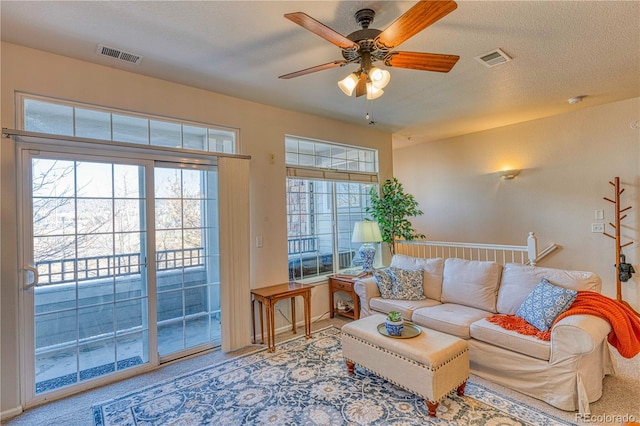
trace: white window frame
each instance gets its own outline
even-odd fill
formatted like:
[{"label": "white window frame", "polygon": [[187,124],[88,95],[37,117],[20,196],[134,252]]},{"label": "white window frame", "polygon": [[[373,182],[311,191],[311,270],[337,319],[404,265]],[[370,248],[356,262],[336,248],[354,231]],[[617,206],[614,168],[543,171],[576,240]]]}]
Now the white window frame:
[{"label": "white window frame", "polygon": [[[185,120],[180,120],[152,114],[140,113],[122,109],[99,106],[91,104],[65,100],[20,92],[16,92],[16,125],[18,129],[25,131],[25,101],[30,100],[64,106],[73,108],[73,135],[60,135],[76,138],[75,109],[77,108],[110,114],[111,132],[111,139],[99,139],[117,144],[122,142],[113,139],[113,116],[117,115],[146,120],[148,129],[152,121],[156,121],[181,126],[181,147],[170,147],[170,149],[178,149],[185,152],[190,152],[231,154],[231,155],[240,153],[240,130],[236,128]],[[184,126],[201,128],[206,131],[207,139],[204,143],[210,148],[206,150],[200,150],[184,148],[183,132]],[[217,132],[229,132],[232,136],[232,152],[220,151],[209,147],[210,140],[215,136]],[[167,147],[159,145],[151,144],[151,132],[147,130],[147,144],[134,144],[132,145],[147,146],[160,148]]]},{"label": "white window frame", "polygon": [[[338,243],[339,235],[338,225],[337,182],[364,184],[369,183],[377,185],[379,181],[378,170],[378,151],[374,149],[289,135],[285,135],[285,155],[287,159],[287,179],[317,180],[331,182],[331,193],[326,196],[331,197],[332,213],[333,263],[333,270],[326,273],[322,273],[297,280],[304,282],[315,282],[324,281],[327,275],[338,272],[344,268],[340,268]],[[330,167],[317,167],[306,165],[300,165],[300,161],[296,161],[299,150],[289,150],[287,142],[300,144],[300,142],[313,145],[315,154],[321,149],[329,149],[331,153],[342,150],[352,156],[352,165],[342,157],[335,157],[331,154],[321,156],[323,160],[328,160]],[[287,216],[287,232],[289,232],[289,207],[287,202],[286,212]],[[362,206],[361,215],[366,218],[365,206]],[[308,160],[314,154],[304,153],[302,153]],[[370,157],[372,161],[360,161],[364,157]]]}]

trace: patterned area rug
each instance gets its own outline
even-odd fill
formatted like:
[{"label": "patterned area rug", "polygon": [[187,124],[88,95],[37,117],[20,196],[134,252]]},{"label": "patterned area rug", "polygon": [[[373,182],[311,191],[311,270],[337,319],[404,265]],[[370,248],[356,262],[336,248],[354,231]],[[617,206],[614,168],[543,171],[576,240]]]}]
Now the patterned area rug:
[{"label": "patterned area rug", "polygon": [[94,406],[93,413],[95,426],[154,425],[414,425],[480,425],[495,426],[518,425],[571,425],[566,422],[502,396],[473,382],[466,385],[465,396],[459,397],[453,391],[438,407],[437,418],[430,418],[424,400],[360,368],[356,368],[356,374],[348,376],[341,351],[340,329],[333,327],[314,332],[312,339],[308,340],[301,336],[278,345],[275,353],[260,350]]}]

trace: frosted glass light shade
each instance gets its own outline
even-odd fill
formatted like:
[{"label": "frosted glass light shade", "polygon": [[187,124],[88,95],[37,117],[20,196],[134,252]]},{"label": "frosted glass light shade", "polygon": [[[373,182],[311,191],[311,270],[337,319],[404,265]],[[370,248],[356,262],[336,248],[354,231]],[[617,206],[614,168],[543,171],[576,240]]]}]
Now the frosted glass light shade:
[{"label": "frosted glass light shade", "polygon": [[372,83],[368,82],[366,85],[366,96],[367,100],[372,100],[376,99],[380,97],[384,94],[384,91],[374,86]]},{"label": "frosted glass light shade", "polygon": [[369,77],[374,87],[378,89],[382,89],[387,86],[390,81],[390,74],[387,70],[383,70],[376,67],[372,67],[369,72]]},{"label": "frosted glass light shade", "polygon": [[352,73],[342,80],[338,82],[338,86],[343,92],[346,96],[351,96],[354,90],[358,83],[358,76],[354,73]]}]

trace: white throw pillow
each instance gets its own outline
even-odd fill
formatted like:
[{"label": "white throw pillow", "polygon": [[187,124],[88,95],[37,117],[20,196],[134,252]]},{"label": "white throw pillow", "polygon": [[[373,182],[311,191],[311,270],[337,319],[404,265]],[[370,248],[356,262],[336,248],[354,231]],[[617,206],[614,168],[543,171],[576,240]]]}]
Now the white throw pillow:
[{"label": "white throw pillow", "polygon": [[496,300],[501,274],[502,266],[494,262],[484,261],[477,261],[454,258],[447,258],[444,263],[443,284],[441,301],[444,303],[454,303],[476,308],[491,312],[496,312]]},{"label": "white throw pillow", "polygon": [[544,277],[556,285],[573,290],[585,290],[599,292],[601,291],[602,282],[599,276],[591,272],[567,270],[526,265],[515,263],[507,263],[504,268],[499,289],[496,308],[498,313],[506,315],[514,315],[519,308],[530,293]]}]

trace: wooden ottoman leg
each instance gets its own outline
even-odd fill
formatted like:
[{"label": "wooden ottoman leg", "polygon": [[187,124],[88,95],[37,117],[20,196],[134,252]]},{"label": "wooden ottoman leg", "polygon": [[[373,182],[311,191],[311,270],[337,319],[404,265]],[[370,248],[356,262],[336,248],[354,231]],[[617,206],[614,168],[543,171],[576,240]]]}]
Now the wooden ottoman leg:
[{"label": "wooden ottoman leg", "polygon": [[353,362],[346,360],[345,361],[347,368],[348,374],[353,375],[354,373],[354,369],[355,365]]},{"label": "wooden ottoman leg", "polygon": [[439,402],[432,402],[428,400],[425,400],[429,411],[429,416],[432,417],[436,417],[436,411],[439,404]]},{"label": "wooden ottoman leg", "polygon": [[457,395],[462,396],[464,395],[464,393],[466,385],[466,381],[465,380],[457,389]]}]

